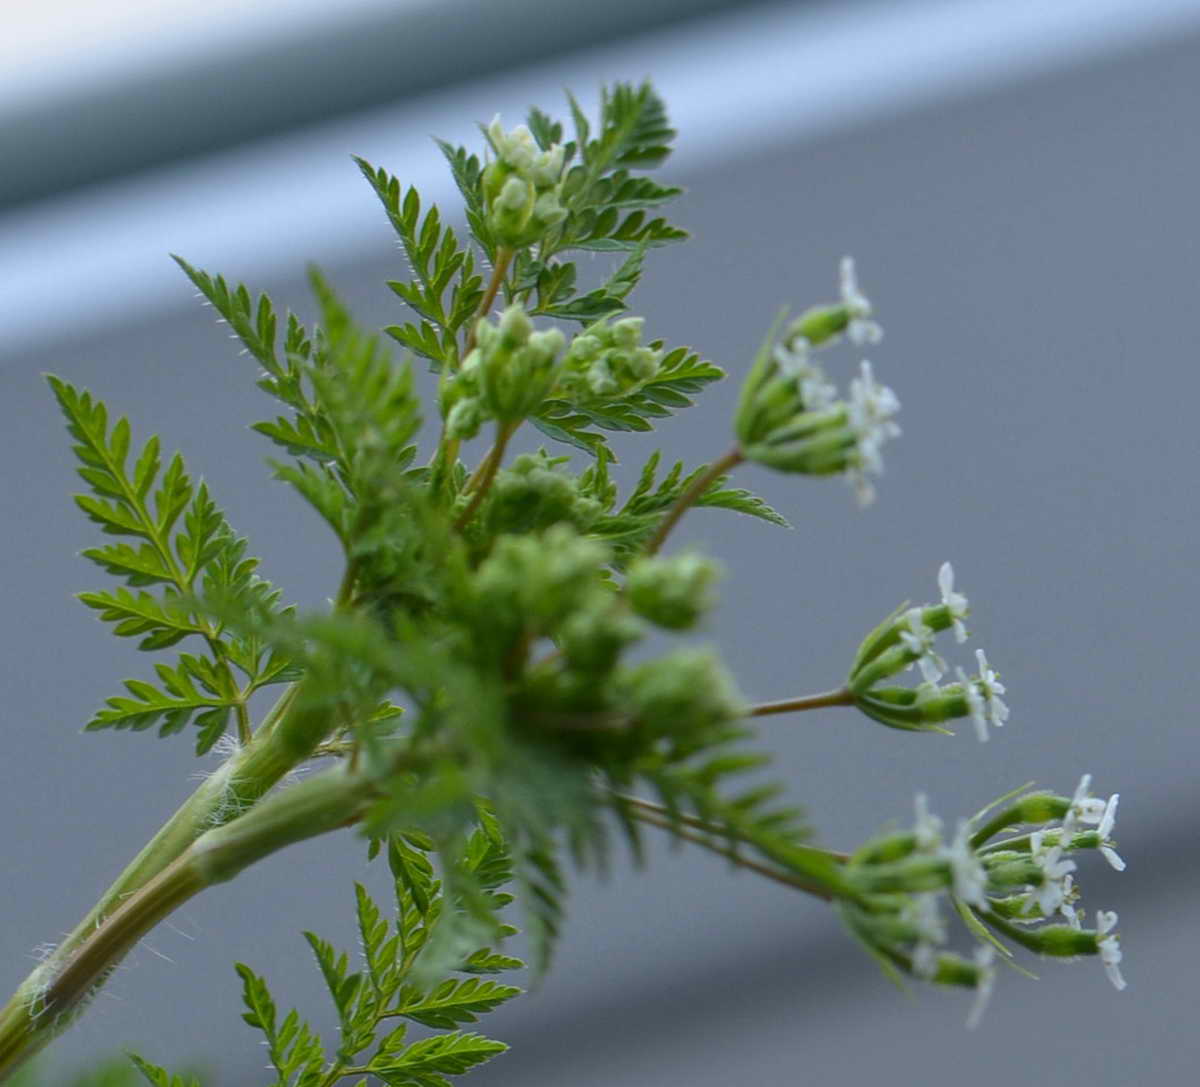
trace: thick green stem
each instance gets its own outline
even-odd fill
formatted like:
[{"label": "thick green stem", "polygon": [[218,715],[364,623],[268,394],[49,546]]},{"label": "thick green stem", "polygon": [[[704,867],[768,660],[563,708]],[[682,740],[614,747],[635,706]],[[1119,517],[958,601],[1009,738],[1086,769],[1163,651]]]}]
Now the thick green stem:
[{"label": "thick green stem", "polygon": [[5,1079],[70,1024],[129,950],[156,924],[206,887],[229,880],[253,863],[289,845],[359,821],[376,795],[371,781],[339,767],[273,796],[231,823],[208,830],[106,916],[76,930],[70,949],[64,944],[29,976],[0,1013],[0,1082]]},{"label": "thick green stem", "polygon": [[[305,707],[297,685],[283,694],[249,744],[241,748],[204,781],[143,848],[48,959],[32,973],[0,1016],[0,1080],[12,1066],[5,1063],[14,1038],[26,1032],[39,1039],[28,1052],[19,1047],[22,1062],[68,1024],[71,1016],[63,1009],[32,1012],[46,977],[57,975],[64,964],[75,962],[84,947],[92,946],[99,933],[108,933],[113,919],[141,896],[142,892],[162,878],[200,837],[243,815],[324,739],[332,724],[328,708]],[[93,974],[89,987],[96,987],[104,980],[101,971]],[[46,1035],[43,1021],[61,1025]],[[113,953],[112,966],[129,948],[125,947]]]}]

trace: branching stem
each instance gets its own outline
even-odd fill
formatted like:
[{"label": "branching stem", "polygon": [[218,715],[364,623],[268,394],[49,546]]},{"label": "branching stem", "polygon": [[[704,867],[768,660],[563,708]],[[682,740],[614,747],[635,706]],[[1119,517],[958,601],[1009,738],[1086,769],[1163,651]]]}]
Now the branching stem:
[{"label": "branching stem", "polygon": [[[674,824],[669,815],[659,815],[654,810],[657,806],[644,801],[631,805],[630,814],[640,822],[668,831],[677,838],[690,842],[726,858],[737,866],[756,873],[775,882],[803,891],[825,901],[832,901],[833,895],[828,889],[796,875],[750,859],[731,846],[724,844],[728,839],[717,840],[708,835],[720,833],[715,831],[704,833],[687,829],[690,824],[687,820],[680,820],[683,825]],[[627,802],[635,798],[624,798]]]},{"label": "branching stem", "polygon": [[514,254],[514,250],[504,247],[498,247],[490,280],[474,316],[470,322],[462,357],[464,361],[476,345],[476,328],[478,321],[489,313],[506,275]]},{"label": "branching stem", "polygon": [[652,556],[658,552],[674,527],[683,515],[709,488],[717,480],[744,461],[744,455],[740,447],[736,444],[705,470],[676,501],[670,509],[646,547],[646,554]]},{"label": "branching stem", "polygon": [[251,864],[289,845],[347,826],[361,819],[376,796],[373,782],[338,767],[271,797],[236,820],[203,833],[178,856],[134,892],[123,898],[107,915],[80,926],[68,941],[31,974],[0,1013],[0,1082],[66,1028],[125,955],[155,925],[205,888],[231,879]]},{"label": "branching stem", "polygon": [[502,463],[508,443],[521,423],[497,423],[497,432],[494,444],[465,485],[464,493],[472,493],[471,501],[455,522],[455,529],[460,532],[469,522],[486,495]]},{"label": "branching stem", "polygon": [[854,704],[853,696],[847,687],[819,694],[757,704],[751,707],[747,713],[748,717],[755,717],[794,712],[799,712],[835,706],[850,706]]}]

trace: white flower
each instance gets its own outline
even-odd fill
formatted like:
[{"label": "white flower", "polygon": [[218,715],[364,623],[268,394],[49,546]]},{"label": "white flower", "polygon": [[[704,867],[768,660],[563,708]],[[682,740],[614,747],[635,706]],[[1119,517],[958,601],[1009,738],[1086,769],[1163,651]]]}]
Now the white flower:
[{"label": "white flower", "polygon": [[1073,903],[1078,894],[1073,887],[1073,877],[1069,874],[1064,877],[1063,884],[1063,900],[1059,906],[1059,911],[1073,929],[1080,930],[1082,926],[1080,912],[1074,907]]},{"label": "white flower", "polygon": [[913,955],[913,972],[918,977],[928,979],[933,977],[937,968],[937,948],[945,944],[947,940],[947,927],[938,907],[939,896],[937,892],[914,894],[899,914],[904,923],[912,925],[916,933],[916,943]]},{"label": "white flower", "polygon": [[918,665],[926,682],[936,684],[946,670],[946,663],[932,650],[935,632],[924,623],[921,609],[915,607],[908,610],[905,615],[906,628],[900,628],[899,639],[902,644],[915,658],[914,663]]},{"label": "white flower", "polygon": [[912,972],[916,977],[928,980],[933,978],[937,971],[937,950],[936,946],[926,941],[918,941],[914,949],[912,957]]},{"label": "white flower", "polygon": [[1112,868],[1118,871],[1124,871],[1127,865],[1110,844],[1110,835],[1115,822],[1116,811],[1119,798],[1119,794],[1113,794],[1106,803],[1103,815],[1097,828],[1097,832],[1100,839],[1100,851]]},{"label": "white flower", "polygon": [[923,793],[917,793],[915,799],[916,819],[914,827],[917,849],[923,852],[933,852],[941,845],[943,821],[929,811],[927,795]]},{"label": "white flower", "polygon": [[954,839],[949,847],[943,849],[942,854],[950,863],[953,883],[953,893],[962,901],[982,908],[986,906],[985,890],[987,881],[986,872],[969,842],[970,833],[968,821],[960,819]]},{"label": "white flower", "polygon": [[1121,974],[1119,967],[1122,958],[1122,954],[1116,934],[1110,934],[1117,924],[1118,916],[1115,911],[1097,910],[1097,945],[1107,976],[1117,990],[1123,990],[1127,984]]},{"label": "white flower", "polygon": [[1031,858],[1043,874],[1043,883],[1029,892],[1026,901],[1026,912],[1030,911],[1035,903],[1039,906],[1043,917],[1048,918],[1065,904],[1071,888],[1071,874],[1077,867],[1073,861],[1062,859],[1062,847],[1058,845],[1047,846],[1044,842],[1044,831],[1038,830],[1031,835]]},{"label": "white flower", "polygon": [[781,342],[776,344],[773,350],[772,355],[779,368],[785,375],[798,377],[810,367],[809,363],[811,346],[807,338],[801,335],[797,335],[787,344]]},{"label": "white flower", "polygon": [[858,466],[850,474],[861,504],[866,505],[873,499],[874,492],[865,473],[882,474],[883,465],[880,449],[885,442],[901,435],[901,429],[891,418],[900,408],[900,403],[891,389],[876,382],[869,361],[861,362],[860,376],[851,380],[847,408],[847,421],[856,438]]},{"label": "white flower", "polygon": [[988,667],[983,649],[976,649],[976,656],[979,667],[979,676],[969,678],[960,667],[958,674],[963,687],[970,714],[975,724],[979,740],[984,743],[988,738],[988,726],[1001,727],[1009,717],[1009,708],[998,696],[1007,690],[998,680],[997,673]]},{"label": "white flower", "polygon": [[834,405],[838,397],[838,390],[817,367],[810,367],[806,372],[798,375],[798,383],[802,402],[806,411],[823,411]]},{"label": "white flower", "polygon": [[860,456],[865,468],[878,474],[883,469],[878,450],[884,442],[901,434],[901,428],[890,418],[900,410],[900,403],[892,389],[875,382],[871,362],[864,360],[860,365],[860,376],[851,380],[849,392],[848,419],[858,438]]},{"label": "white flower", "polygon": [[966,1023],[968,1029],[973,1029],[978,1026],[991,995],[994,986],[995,974],[993,963],[995,956],[995,950],[990,944],[977,947],[974,953],[975,964],[980,973],[976,986],[976,995]]},{"label": "white flower", "polygon": [[963,621],[969,610],[969,603],[966,596],[954,591],[954,572],[949,561],[943,563],[938,572],[938,584],[941,595],[941,602],[948,610],[953,621],[952,626],[957,642],[961,644],[966,641],[968,634]]},{"label": "white flower", "polygon": [[[1062,833],[1064,841],[1077,831],[1080,824],[1098,826],[1104,819],[1110,803],[1112,807],[1112,815],[1115,820],[1116,794],[1108,803],[1090,796],[1091,775],[1085,773],[1080,780],[1062,825]],[[1108,827],[1111,829],[1112,819]]]},{"label": "white flower", "polygon": [[842,303],[850,313],[850,321],[847,328],[847,336],[855,345],[873,344],[882,340],[883,330],[872,318],[872,305],[861,291],[857,283],[853,258],[847,256],[843,258],[840,264],[840,287]]}]

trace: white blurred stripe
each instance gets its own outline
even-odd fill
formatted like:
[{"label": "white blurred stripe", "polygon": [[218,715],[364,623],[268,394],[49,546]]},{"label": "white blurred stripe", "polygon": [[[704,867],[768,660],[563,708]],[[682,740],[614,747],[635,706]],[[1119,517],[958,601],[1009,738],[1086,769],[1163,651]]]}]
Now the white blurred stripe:
[{"label": "white blurred stripe", "polygon": [[133,0],[44,0],[36,3],[14,0],[5,6],[0,48],[0,118],[30,103],[77,94],[118,81],[170,74],[194,61],[257,49],[262,43],[315,36],[349,18],[384,9],[431,7],[440,0],[339,0],[335,6],[324,0]]},{"label": "white blurred stripe", "polygon": [[473,123],[499,111],[513,124],[531,102],[553,108],[567,85],[581,92],[607,81],[653,76],[682,135],[673,170],[680,176],[774,142],[788,142],[1115,52],[1145,47],[1200,29],[1200,0],[895,0],[872,4],[807,6],[720,17],[572,56],[271,141],[74,194],[0,218],[0,312],[6,353],[94,327],[124,321],[187,298],[191,289],[165,258],[173,250],[200,266],[253,282],[298,270],[309,260],[332,264],[386,251],[388,232],[379,208],[347,156],[361,153],[447,208],[458,203],[431,134],[457,142],[479,142]]}]

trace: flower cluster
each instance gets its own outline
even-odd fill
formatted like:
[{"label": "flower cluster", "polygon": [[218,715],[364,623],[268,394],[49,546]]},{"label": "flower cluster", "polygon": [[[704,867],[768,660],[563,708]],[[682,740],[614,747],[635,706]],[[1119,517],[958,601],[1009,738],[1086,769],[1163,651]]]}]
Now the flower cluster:
[{"label": "flower cluster", "polygon": [[846,337],[855,345],[879,342],[883,331],[873,319],[871,305],[857,285],[852,259],[846,257],[841,264],[841,303],[811,309],[791,323],[777,342],[768,338],[744,387],[737,419],[737,433],[746,458],[782,471],[813,475],[844,474],[850,479],[863,506],[872,500],[875,492],[867,476],[883,472],[882,445],[902,433],[894,418],[901,404],[892,390],[876,381],[870,362],[863,360],[844,400],[816,360],[815,350]]},{"label": "flower cluster", "polygon": [[564,219],[568,213],[561,203],[561,179],[564,162],[564,148],[558,143],[542,150],[526,125],[519,125],[510,132],[505,132],[497,115],[484,132],[496,157],[483,171],[483,191],[488,212],[488,224],[500,244],[511,247],[523,246],[535,242]]},{"label": "flower cluster", "polygon": [[[925,794],[917,794],[914,828],[870,840],[849,858],[844,872],[857,897],[843,907],[843,914],[855,933],[890,967],[929,982],[972,987],[978,995],[967,1022],[977,1024],[994,983],[994,954],[1013,955],[1004,938],[1046,957],[1098,956],[1112,984],[1119,990],[1126,986],[1119,967],[1122,957],[1114,912],[1097,910],[1095,929],[1085,929],[1073,878],[1078,866],[1072,855],[1095,848],[1118,870],[1125,868],[1110,839],[1118,796],[1105,801],[1090,797],[1090,775],[1084,775],[1072,798],[1039,792],[1021,797],[980,826],[989,809],[971,819],[959,821],[952,839],[945,839],[942,820],[930,812]],[[949,950],[950,932],[940,906],[944,895],[980,943],[971,959]]]},{"label": "flower cluster", "polygon": [[601,319],[588,326],[573,338],[563,360],[563,365],[558,378],[558,391],[566,398],[578,403],[628,395],[656,375],[663,353],[662,348],[642,345],[644,317],[626,317],[611,323]]},{"label": "flower cluster", "polygon": [[[987,740],[989,727],[1002,727],[1010,713],[1001,697],[1006,691],[981,648],[975,651],[979,674],[970,677],[960,666],[956,671],[958,682],[942,686],[938,684],[950,669],[934,647],[937,633],[951,629],[957,642],[962,643],[969,636],[964,621],[969,612],[968,597],[954,589],[954,573],[950,562],[943,563],[938,572],[939,603],[897,610],[864,640],[854,660],[847,685],[857,706],[867,715],[888,726],[902,729],[944,731],[938,726],[954,718],[971,717],[981,742]],[[914,667],[920,670],[923,682],[915,688],[878,686],[883,680]]]},{"label": "flower cluster", "polygon": [[522,305],[513,304],[503,311],[496,326],[483,317],[476,323],[476,345],[464,360],[460,370],[443,378],[439,398],[447,432],[451,437],[467,439],[474,436],[483,422],[489,419],[510,422],[521,420],[543,400],[554,380],[556,369],[555,359],[566,343],[562,332],[554,328],[536,331]]}]

